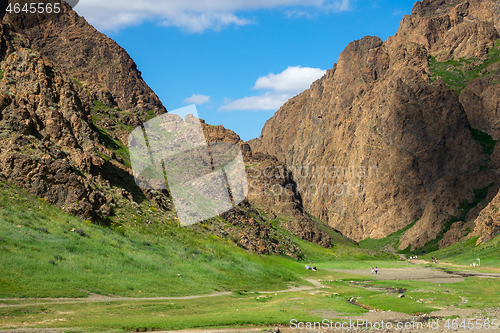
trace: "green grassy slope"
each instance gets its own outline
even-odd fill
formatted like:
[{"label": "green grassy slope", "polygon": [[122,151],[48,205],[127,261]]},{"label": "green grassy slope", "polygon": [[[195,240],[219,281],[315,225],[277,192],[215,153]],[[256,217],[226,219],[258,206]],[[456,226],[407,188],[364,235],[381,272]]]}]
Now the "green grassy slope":
[{"label": "green grassy slope", "polygon": [[441,261],[449,262],[455,264],[464,265],[468,266],[472,263],[477,263],[477,259],[479,258],[481,262],[481,266],[485,268],[490,267],[500,267],[500,235],[488,242],[475,246],[478,237],[474,237],[451,246],[422,256],[422,258],[429,259],[432,257],[437,257]]},{"label": "green grassy slope", "polygon": [[[172,296],[210,293],[214,291],[235,290],[269,290],[286,289],[290,285],[302,283],[303,263],[281,256],[261,256],[245,251],[232,242],[207,233],[201,233],[192,229],[178,227],[170,217],[160,220],[154,208],[142,207],[142,214],[133,211],[119,211],[108,227],[98,226],[70,215],[21,189],[0,182],[0,264],[2,271],[0,278],[0,298],[13,297],[85,297],[89,292],[106,295],[118,295],[134,297]],[[340,244],[332,249],[325,249],[315,244],[305,242],[281,229],[280,231],[293,237],[294,242],[300,246],[307,258],[305,262],[322,262],[347,258],[372,259],[377,252],[367,252],[353,244]]]},{"label": "green grassy slope", "polygon": [[[392,247],[396,251],[399,244],[400,239],[406,231],[413,227],[417,221],[415,221],[404,228],[384,238],[380,239],[373,239],[369,238],[359,242],[360,247],[366,249],[378,250],[382,250],[388,246]],[[398,253],[402,253],[405,251],[401,251]]]}]

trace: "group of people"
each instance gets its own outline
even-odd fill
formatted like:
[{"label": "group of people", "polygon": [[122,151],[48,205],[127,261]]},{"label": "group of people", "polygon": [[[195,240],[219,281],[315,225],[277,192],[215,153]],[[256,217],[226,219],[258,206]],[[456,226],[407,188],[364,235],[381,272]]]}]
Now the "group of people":
[{"label": "group of people", "polygon": [[378,267],[373,268],[371,269],[371,273],[373,276],[374,272],[376,274],[378,274]]},{"label": "group of people", "polygon": [[414,260],[418,259],[418,256],[414,255],[416,256],[410,256],[410,260],[416,259]]},{"label": "group of people", "polygon": [[314,271],[317,271],[317,268],[315,267],[311,267],[306,265],[305,268],[306,269]]}]

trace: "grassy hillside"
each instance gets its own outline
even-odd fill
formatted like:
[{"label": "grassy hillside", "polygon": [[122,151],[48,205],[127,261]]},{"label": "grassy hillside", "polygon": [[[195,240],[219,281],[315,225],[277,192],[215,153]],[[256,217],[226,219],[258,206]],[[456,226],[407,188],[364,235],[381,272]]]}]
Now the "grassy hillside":
[{"label": "grassy hillside", "polygon": [[432,257],[437,257],[440,261],[444,261],[456,264],[469,266],[472,263],[477,263],[477,259],[480,259],[482,267],[500,267],[500,235],[490,241],[476,246],[475,244],[478,237],[474,237],[451,246],[425,255],[421,258],[429,259]]},{"label": "grassy hillside", "polygon": [[309,263],[356,258],[363,259],[388,258],[376,251],[366,251],[349,242],[341,243],[332,249],[325,249],[315,244],[305,242],[281,229],[281,232],[290,236],[302,249],[307,259],[301,262],[282,256],[261,256],[248,252],[231,242],[200,231],[201,227],[194,229],[179,227],[172,217],[157,218],[154,208],[142,207],[140,215],[137,211],[118,211],[115,218],[109,221],[109,226],[98,226],[70,215],[46,202],[4,182],[0,182],[0,264],[4,272],[0,276],[0,297],[84,297],[90,293],[136,297],[173,296],[210,293],[214,291],[235,290],[267,290],[286,289],[289,285],[300,284],[304,263]]},{"label": "grassy hillside", "polygon": [[[378,250],[382,250],[388,247],[390,247],[397,251],[400,239],[406,231],[413,227],[417,221],[417,220],[412,223],[408,225],[404,228],[384,238],[380,239],[374,239],[368,238],[360,242],[359,243],[360,247],[366,249]],[[402,253],[405,251],[401,251],[398,253]]]}]

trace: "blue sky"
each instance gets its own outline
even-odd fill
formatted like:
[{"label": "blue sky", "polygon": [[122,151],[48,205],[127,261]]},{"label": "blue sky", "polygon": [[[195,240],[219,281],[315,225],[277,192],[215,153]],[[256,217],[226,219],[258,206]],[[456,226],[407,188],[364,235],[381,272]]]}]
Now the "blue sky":
[{"label": "blue sky", "polygon": [[378,36],[384,40],[395,33],[403,16],[411,12],[414,1],[402,0],[256,0],[252,1],[232,0],[106,0],[86,0],[79,3],[75,10],[99,30],[115,40],[132,56],[147,83],[158,95],[167,109],[171,111],[196,102],[199,117],[214,125],[221,124],[239,134],[243,140],[248,140],[259,136],[265,121],[270,118],[284,101],[306,89],[338,60],[339,55],[349,42],[370,35]]}]

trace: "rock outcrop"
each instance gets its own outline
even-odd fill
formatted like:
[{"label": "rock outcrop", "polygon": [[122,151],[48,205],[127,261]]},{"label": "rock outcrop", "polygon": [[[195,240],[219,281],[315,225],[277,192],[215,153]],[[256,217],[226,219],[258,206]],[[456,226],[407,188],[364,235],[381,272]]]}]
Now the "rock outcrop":
[{"label": "rock outcrop", "polygon": [[330,232],[337,233],[337,231],[315,220],[303,209],[300,194],[290,172],[283,163],[279,162],[275,157],[261,153],[253,154],[249,145],[243,142],[237,134],[221,126],[207,125],[202,119],[203,130],[208,142],[226,142],[235,144],[240,146],[245,161],[248,185],[248,202],[264,211],[266,215],[288,231],[304,240],[316,243],[326,248],[330,248],[333,244],[330,235],[320,228],[328,228]]},{"label": "rock outcrop", "polygon": [[500,234],[500,194],[497,194],[491,202],[484,208],[476,219],[475,224],[475,228],[471,236],[479,236],[477,243],[478,244],[488,241],[492,239],[496,236]]},{"label": "rock outcrop", "polygon": [[[495,1],[461,1],[427,0],[416,3],[411,15],[405,16],[396,35],[383,42],[378,37],[367,37],[349,44],[341,54],[337,64],[307,90],[285,103],[265,125],[259,138],[248,142],[254,152],[273,154],[294,173],[294,179],[302,190],[304,209],[354,240],[384,237],[419,219],[401,238],[400,249],[422,247],[430,242],[443,240],[443,228],[461,214],[460,204],[475,202],[474,190],[486,188],[497,181],[497,147],[491,152],[487,145],[495,146],[484,134],[491,135],[497,141],[498,81],[495,76],[498,70],[499,7]],[[441,246],[450,245],[466,234],[463,223],[452,226]],[[465,219],[473,221],[479,213],[477,209]],[[492,197],[499,188],[493,185],[487,197]]]}]

